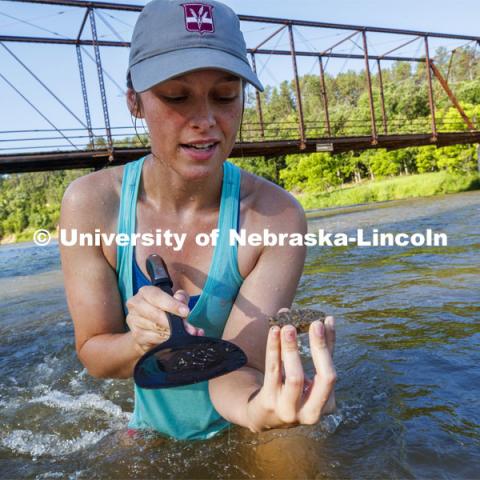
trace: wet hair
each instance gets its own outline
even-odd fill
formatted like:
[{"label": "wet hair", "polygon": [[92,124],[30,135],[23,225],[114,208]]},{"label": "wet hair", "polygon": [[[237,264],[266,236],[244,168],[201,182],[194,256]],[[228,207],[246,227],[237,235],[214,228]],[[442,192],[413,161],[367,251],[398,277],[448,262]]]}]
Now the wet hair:
[{"label": "wet hair", "polygon": [[126,80],[126,84],[127,88],[134,90],[133,89],[133,85],[130,72],[128,72],[127,75]]}]

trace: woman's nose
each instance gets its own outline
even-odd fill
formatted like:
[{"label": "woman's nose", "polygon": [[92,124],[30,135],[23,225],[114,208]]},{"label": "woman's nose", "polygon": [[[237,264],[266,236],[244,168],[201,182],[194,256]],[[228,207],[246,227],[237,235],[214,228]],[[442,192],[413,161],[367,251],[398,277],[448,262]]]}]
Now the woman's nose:
[{"label": "woman's nose", "polygon": [[211,128],[216,124],[215,116],[213,108],[209,101],[203,101],[196,104],[194,108],[194,112],[192,113],[191,122],[192,127],[204,130]]}]

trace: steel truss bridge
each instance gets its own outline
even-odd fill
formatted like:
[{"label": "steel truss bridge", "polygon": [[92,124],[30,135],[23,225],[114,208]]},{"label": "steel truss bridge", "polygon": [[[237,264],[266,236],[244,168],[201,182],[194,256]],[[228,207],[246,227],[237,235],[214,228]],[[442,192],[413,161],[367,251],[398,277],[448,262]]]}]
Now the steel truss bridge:
[{"label": "steel truss bridge", "polygon": [[[335,153],[376,148],[396,149],[414,146],[434,145],[438,147],[447,145],[480,143],[480,128],[478,122],[469,118],[455,96],[448,82],[448,76],[442,73],[431,57],[429,43],[431,39],[457,40],[480,45],[480,37],[396,29],[327,23],[279,18],[239,15],[242,25],[253,23],[277,27],[270,35],[255,46],[249,46],[248,51],[253,69],[257,72],[257,57],[262,56],[286,56],[291,57],[297,121],[293,122],[265,122],[261,94],[256,92],[257,122],[243,125],[244,138],[236,143],[231,157],[265,156],[270,157],[292,153],[329,152]],[[68,111],[81,124],[81,128],[59,128],[12,82],[3,73],[0,65],[0,79],[43,117],[52,128],[32,131],[0,131],[0,143],[15,140],[23,141],[28,133],[36,136],[27,140],[56,140],[64,142],[45,151],[45,147],[32,152],[32,148],[25,148],[19,153],[0,147],[0,174],[5,173],[80,168],[98,168],[126,163],[149,152],[148,146],[133,148],[115,141],[116,136],[125,136],[125,127],[112,126],[106,92],[101,53],[104,47],[130,47],[128,42],[117,40],[103,40],[97,33],[97,19],[102,11],[140,12],[143,6],[81,0],[10,0],[21,3],[42,4],[82,8],[84,13],[77,35],[71,38],[19,36],[0,35],[0,46]],[[84,110],[81,118],[66,105],[12,50],[9,45],[17,43],[69,45],[76,50]],[[408,133],[399,133],[399,122],[387,119],[381,63],[388,61],[425,63],[430,119],[410,122]],[[328,95],[325,78],[325,63],[331,58],[362,60],[364,64],[370,115],[369,122],[349,125],[349,131],[357,134],[345,136],[330,117]],[[299,57],[312,57],[318,60],[318,70],[322,111],[318,112],[318,121],[313,122],[305,120],[298,66]],[[84,46],[93,47],[104,122],[103,127],[92,127],[91,115],[82,52]],[[345,37],[322,51],[303,51],[296,48],[296,36],[301,28],[327,29],[347,32]],[[433,84],[436,80],[459,113],[466,127],[463,131],[451,132],[445,122],[437,119]],[[410,39],[380,55],[372,55],[369,51],[368,35],[377,33],[406,36]],[[266,48],[266,44],[282,32],[288,36],[289,49]],[[402,56],[397,52],[413,42],[422,42],[422,56]],[[371,63],[376,63],[379,95],[375,102],[372,82]],[[362,53],[342,53],[336,48],[348,42],[355,43]],[[90,24],[91,38],[82,38],[86,24]],[[381,118],[377,118],[378,101],[380,105]],[[405,123],[401,122],[402,132],[405,132]]]}]

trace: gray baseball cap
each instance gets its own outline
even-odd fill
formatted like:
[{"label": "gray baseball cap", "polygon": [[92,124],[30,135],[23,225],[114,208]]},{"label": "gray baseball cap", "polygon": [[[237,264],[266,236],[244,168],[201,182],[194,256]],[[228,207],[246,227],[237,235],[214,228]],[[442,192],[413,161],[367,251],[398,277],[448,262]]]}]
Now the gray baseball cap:
[{"label": "gray baseball cap", "polygon": [[218,69],[237,75],[250,83],[260,91],[264,89],[258,77],[252,70],[248,61],[245,41],[241,31],[238,17],[231,8],[215,0],[190,2],[179,0],[154,0],[145,5],[137,20],[132,37],[128,70],[130,74],[134,90],[141,93],[157,84],[185,73],[207,68]]}]

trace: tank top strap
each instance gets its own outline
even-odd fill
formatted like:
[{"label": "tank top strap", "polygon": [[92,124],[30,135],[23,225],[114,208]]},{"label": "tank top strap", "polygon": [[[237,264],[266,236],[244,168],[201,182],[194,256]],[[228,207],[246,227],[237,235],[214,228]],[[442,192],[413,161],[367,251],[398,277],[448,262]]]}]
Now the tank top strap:
[{"label": "tank top strap", "polygon": [[222,223],[228,224],[230,228],[236,229],[238,218],[238,210],[240,193],[241,173],[239,168],[230,162],[226,161],[224,164],[224,179],[222,189],[222,193],[220,217]]},{"label": "tank top strap", "polygon": [[219,251],[216,260],[220,261],[227,256],[237,258],[237,242],[230,244],[230,231],[237,231],[239,211],[240,197],[241,172],[238,167],[229,162],[224,162],[224,176],[218,223],[219,233],[219,237],[218,241]]},{"label": "tank top strap", "polygon": [[[118,224],[117,230],[118,234],[125,234],[130,235],[135,232],[136,224],[136,205],[143,164],[146,157],[143,157],[138,160],[126,164],[124,168],[119,207]],[[133,246],[129,241],[127,245],[117,245],[117,274],[119,287],[123,300],[122,304],[133,295],[132,270]]]},{"label": "tank top strap", "polygon": [[[224,174],[222,188],[221,200],[217,227],[219,232],[211,263],[205,283],[201,294],[189,317],[192,324],[204,328],[206,334],[213,336],[221,336],[224,327],[234,300],[243,281],[238,266],[238,247],[237,242],[230,242],[230,231],[237,231],[240,197],[241,172],[238,167],[226,161],[223,168]],[[208,325],[204,322],[208,317]]]}]

